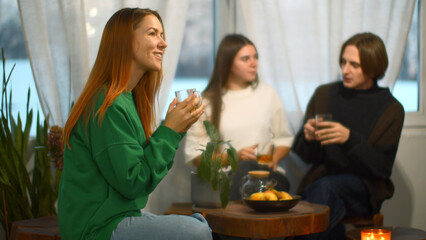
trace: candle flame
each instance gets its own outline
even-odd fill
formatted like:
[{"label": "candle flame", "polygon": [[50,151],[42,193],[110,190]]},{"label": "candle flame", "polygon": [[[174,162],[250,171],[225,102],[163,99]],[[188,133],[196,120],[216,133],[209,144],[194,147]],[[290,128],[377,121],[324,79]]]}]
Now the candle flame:
[{"label": "candle flame", "polygon": [[364,240],[389,240],[391,239],[391,235],[390,231],[381,229],[366,229],[361,232],[361,239]]}]

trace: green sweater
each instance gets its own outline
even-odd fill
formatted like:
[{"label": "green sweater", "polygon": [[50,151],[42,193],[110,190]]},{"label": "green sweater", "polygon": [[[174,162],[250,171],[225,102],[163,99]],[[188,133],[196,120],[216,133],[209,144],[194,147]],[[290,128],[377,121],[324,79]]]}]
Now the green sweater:
[{"label": "green sweater", "polygon": [[[64,153],[64,167],[61,179],[58,201],[58,213],[60,233],[63,240],[91,239],[110,239],[112,232],[120,221],[127,216],[140,216],[140,209],[144,208],[148,200],[148,196],[165,176],[172,166],[175,153],[184,134],[178,133],[164,126],[160,126],[153,134],[147,143],[143,127],[137,112],[131,93],[121,93],[107,110],[100,126],[98,122],[98,116],[91,115],[86,129],[81,117],[71,132],[70,141],[71,149],[66,147]],[[95,103],[95,112],[99,109],[104,99],[104,92],[102,92]]]}]

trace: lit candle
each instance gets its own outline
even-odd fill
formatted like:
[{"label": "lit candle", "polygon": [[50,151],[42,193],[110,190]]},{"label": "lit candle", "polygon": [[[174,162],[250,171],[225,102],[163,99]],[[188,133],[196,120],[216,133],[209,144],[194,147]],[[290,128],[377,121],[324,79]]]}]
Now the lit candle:
[{"label": "lit candle", "polygon": [[391,232],[390,230],[380,229],[365,229],[361,231],[361,240],[391,240]]}]

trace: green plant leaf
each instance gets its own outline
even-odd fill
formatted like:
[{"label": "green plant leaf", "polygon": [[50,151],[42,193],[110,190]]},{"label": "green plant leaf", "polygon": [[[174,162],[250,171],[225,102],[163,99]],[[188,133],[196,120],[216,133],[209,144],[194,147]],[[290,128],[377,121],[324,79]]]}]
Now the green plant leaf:
[{"label": "green plant leaf", "polygon": [[29,111],[30,96],[30,91],[31,93],[30,88],[28,88],[27,98],[26,111],[27,116]]},{"label": "green plant leaf", "polygon": [[215,142],[219,141],[219,135],[218,131],[214,125],[209,121],[205,120],[203,123],[207,132],[208,136],[210,137],[211,141]]},{"label": "green plant leaf", "polygon": [[40,124],[39,119],[39,113],[37,116],[37,129],[35,155],[35,161],[33,177],[33,185],[35,193],[33,197],[33,201],[37,203],[33,210],[36,216],[43,216],[56,213],[54,206],[54,201],[56,200],[53,179],[51,173],[51,161],[47,154],[48,154],[47,141],[48,126],[47,119],[44,120],[43,124]]},{"label": "green plant leaf", "polygon": [[200,158],[200,163],[197,169],[197,174],[200,180],[204,180],[210,184],[214,190],[219,190],[220,194],[222,208],[226,207],[229,200],[230,182],[226,173],[223,171],[222,164],[226,160],[222,159],[225,155],[223,153],[227,152],[228,160],[227,160],[230,164],[232,169],[230,177],[232,179],[233,174],[235,173],[235,169],[238,167],[237,162],[237,157],[236,150],[232,146],[229,141],[225,142],[226,141],[219,140],[219,134],[215,126],[210,122],[206,120],[203,123],[210,140],[203,149],[197,149],[202,152]]},{"label": "green plant leaf", "polygon": [[[13,72],[16,66],[16,62],[12,67],[12,69],[10,71],[6,80],[6,86],[10,81],[10,79]],[[4,62],[5,64],[5,59]]]},{"label": "green plant leaf", "polygon": [[[10,92],[10,97],[8,111],[6,118],[7,116],[9,119],[10,130],[12,135],[12,137],[14,137],[15,142],[16,140],[16,135],[17,127],[16,122],[12,114],[12,106],[11,108],[12,100],[12,92]],[[19,112],[18,114],[18,119],[19,117]]]},{"label": "green plant leaf", "polygon": [[[30,90],[28,91],[27,100],[27,105],[25,122],[24,123],[19,112],[16,121],[12,114],[12,91],[7,95],[7,85],[11,79],[11,75],[15,65],[6,78],[4,52],[2,48],[3,72],[3,77],[0,122],[0,202],[2,206],[0,209],[0,221],[4,228],[10,230],[11,225],[14,221],[49,215],[56,214],[55,203],[57,196],[57,188],[53,182],[50,165],[50,159],[47,155],[46,143],[47,139],[48,125],[47,118],[41,125],[38,116],[37,121],[37,136],[36,136],[38,149],[34,155],[34,172],[31,180],[26,164],[28,143],[33,115],[33,111],[29,107]],[[56,180],[59,182],[60,174]],[[8,224],[6,225],[6,215]]]},{"label": "green plant leaf", "polygon": [[228,177],[226,173],[222,171],[220,171],[219,174],[219,181],[220,189],[219,187],[221,203],[222,208],[226,208],[227,205],[229,201],[230,183]]},{"label": "green plant leaf", "polygon": [[200,157],[200,163],[197,170],[197,173],[201,181],[205,180],[205,181],[209,182],[210,180],[210,164],[211,154],[210,156],[208,152],[203,152]]},{"label": "green plant leaf", "polygon": [[236,170],[238,166],[238,162],[237,153],[234,147],[228,142],[227,143],[229,147],[227,150],[228,159],[231,166],[231,167],[233,174]]},{"label": "green plant leaf", "polygon": [[218,173],[221,168],[221,163],[220,165],[221,160],[220,156],[217,156],[211,163],[210,174],[210,178],[211,176],[210,182],[214,190],[218,190],[219,178]]}]

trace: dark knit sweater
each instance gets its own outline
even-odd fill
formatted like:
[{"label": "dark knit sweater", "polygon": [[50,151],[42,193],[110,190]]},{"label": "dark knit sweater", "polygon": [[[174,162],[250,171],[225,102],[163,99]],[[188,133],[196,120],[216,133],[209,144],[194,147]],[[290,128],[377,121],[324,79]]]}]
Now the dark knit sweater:
[{"label": "dark knit sweater", "polygon": [[304,122],[320,113],[331,113],[334,121],[338,122],[350,129],[350,136],[347,142],[343,144],[334,144],[322,146],[317,141],[307,142],[304,136],[303,126],[297,134],[292,148],[305,162],[314,164],[300,184],[298,191],[300,195],[306,186],[323,176],[345,173],[353,174],[361,178],[365,184],[370,194],[370,201],[373,212],[378,212],[383,201],[393,195],[394,187],[391,181],[390,177],[396,154],[404,118],[404,110],[401,104],[393,97],[388,88],[381,88],[376,85],[367,90],[346,89],[340,81],[318,87],[309,102],[305,116]]}]

